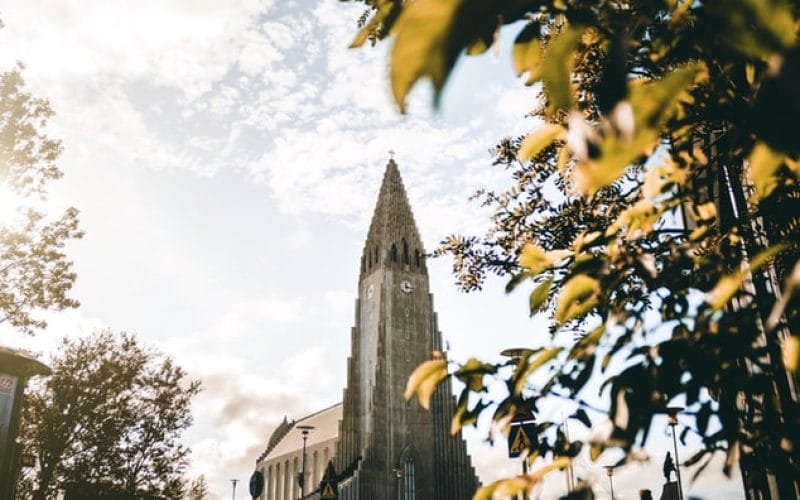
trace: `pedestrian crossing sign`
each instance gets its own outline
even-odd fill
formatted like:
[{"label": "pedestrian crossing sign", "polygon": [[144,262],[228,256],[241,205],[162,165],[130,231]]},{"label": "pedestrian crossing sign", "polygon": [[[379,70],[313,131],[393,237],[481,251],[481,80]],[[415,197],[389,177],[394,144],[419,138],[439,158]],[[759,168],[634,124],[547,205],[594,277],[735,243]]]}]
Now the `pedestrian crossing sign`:
[{"label": "pedestrian crossing sign", "polygon": [[532,439],[535,435],[535,428],[532,419],[524,422],[512,422],[509,432],[508,439],[509,457],[514,458],[518,457],[525,451],[530,449],[532,444]]},{"label": "pedestrian crossing sign", "polygon": [[338,497],[331,483],[324,483],[321,494],[321,499],[326,500],[334,500]]}]

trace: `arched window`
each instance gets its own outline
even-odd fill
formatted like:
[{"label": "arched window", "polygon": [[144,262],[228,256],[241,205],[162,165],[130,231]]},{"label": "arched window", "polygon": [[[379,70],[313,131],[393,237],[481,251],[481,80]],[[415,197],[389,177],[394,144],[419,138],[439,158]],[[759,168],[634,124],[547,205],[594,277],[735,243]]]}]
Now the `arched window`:
[{"label": "arched window", "polygon": [[395,244],[392,244],[390,254],[390,258],[391,262],[397,262],[397,248]]},{"label": "arched window", "polygon": [[409,252],[408,245],[405,239],[403,237],[402,241],[403,253],[403,263],[407,265],[410,263],[409,258]]},{"label": "arched window", "polygon": [[420,267],[421,265],[421,255],[419,251],[420,250],[415,250],[415,263],[416,267]]},{"label": "arched window", "polygon": [[378,246],[375,246],[374,249],[374,260],[376,264],[378,264],[380,263],[379,254],[379,250]]},{"label": "arched window", "polygon": [[412,456],[406,456],[403,466],[403,491],[402,500],[416,500],[415,468],[414,462]]},{"label": "arched window", "polygon": [[361,271],[362,273],[366,271],[366,264],[365,257],[362,257],[361,262]]}]

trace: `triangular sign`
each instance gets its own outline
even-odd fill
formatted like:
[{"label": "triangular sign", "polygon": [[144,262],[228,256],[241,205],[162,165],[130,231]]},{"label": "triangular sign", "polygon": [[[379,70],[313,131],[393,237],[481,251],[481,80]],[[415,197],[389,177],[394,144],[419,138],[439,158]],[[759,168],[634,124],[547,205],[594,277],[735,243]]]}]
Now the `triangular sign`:
[{"label": "triangular sign", "polygon": [[321,498],[325,499],[332,498],[336,498],[336,494],[333,489],[332,485],[329,483],[325,484],[325,485],[321,495]]},{"label": "triangular sign", "polygon": [[522,452],[528,449],[531,445],[531,441],[522,425],[512,425],[510,430],[509,441],[509,457],[514,458],[520,456]]}]

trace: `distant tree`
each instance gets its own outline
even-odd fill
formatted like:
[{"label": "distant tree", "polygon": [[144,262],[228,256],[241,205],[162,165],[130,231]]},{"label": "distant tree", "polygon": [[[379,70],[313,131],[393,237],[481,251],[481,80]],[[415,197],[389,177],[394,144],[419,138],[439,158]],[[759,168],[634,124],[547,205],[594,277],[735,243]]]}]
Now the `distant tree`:
[{"label": "distant tree", "polygon": [[208,496],[209,492],[207,483],[204,475],[201,474],[192,481],[189,487],[188,496],[189,500],[205,500]]},{"label": "distant tree", "polygon": [[38,457],[38,467],[32,475],[35,485],[33,499],[52,498],[56,490],[69,485],[101,485],[135,494],[166,495],[171,498],[181,497],[183,489],[182,477],[189,451],[178,442],[181,434],[192,422],[190,407],[191,398],[199,391],[199,382],[186,380],[186,374],[167,357],[150,348],[143,347],[134,335],[103,331],[82,339],[64,339],[51,364],[54,374],[31,387],[24,404],[21,438],[24,448]]},{"label": "distant tree", "polygon": [[[453,235],[435,253],[452,255],[458,283],[465,290],[478,290],[489,273],[509,277],[508,289],[529,288],[529,314],[546,313],[551,320],[551,335],[577,330],[583,334],[573,345],[526,337],[529,349],[512,363],[469,361],[449,367],[445,360],[432,360],[419,367],[410,380],[408,393],[426,402],[438,381],[453,375],[464,383],[452,428],[473,423],[488,408],[497,422],[506,423],[517,411],[567,399],[577,408],[571,419],[593,427],[584,398],[588,387],[599,387],[608,402],[608,434],[600,440],[569,442],[559,422],[539,421],[530,456],[549,456],[556,466],[588,447],[594,460],[609,446],[628,452],[646,442],[653,417],[669,404],[682,403],[695,422],[682,428],[682,439],[690,432],[702,443],[702,450],[688,460],[703,469],[717,450],[726,453],[725,472],[740,463],[750,497],[767,496],[765,473],[776,474],[781,498],[795,498],[800,472],[800,413],[795,394],[800,357],[800,216],[800,134],[795,123],[800,111],[800,56],[798,2],[776,0],[687,1],[683,0],[415,0],[363,0],[367,6],[352,46],[392,39],[389,76],[396,102],[403,112],[409,90],[421,79],[430,79],[437,100],[461,55],[485,53],[508,29],[516,32],[511,59],[523,82],[541,89],[536,100],[518,111],[538,119],[525,137],[503,139],[492,151],[496,165],[506,168],[513,182],[505,192],[481,191],[477,197],[493,210],[489,232],[482,237]],[[488,484],[477,497],[530,488],[538,473],[516,481]],[[509,388],[504,398],[490,397],[485,384],[493,376]]]},{"label": "distant tree", "polygon": [[83,237],[78,225],[78,210],[69,207],[58,219],[49,220],[38,205],[46,201],[46,184],[63,176],[56,162],[62,151],[61,143],[48,137],[43,131],[48,121],[54,114],[47,100],[34,97],[25,91],[20,66],[0,75],[0,184],[5,187],[2,197],[20,199],[15,221],[0,222],[0,323],[6,322],[29,335],[46,326],[45,321],[35,315],[36,311],[49,309],[58,310],[77,307],[79,302],[67,296],[77,276],[72,271],[72,263],[62,251],[67,240]]}]

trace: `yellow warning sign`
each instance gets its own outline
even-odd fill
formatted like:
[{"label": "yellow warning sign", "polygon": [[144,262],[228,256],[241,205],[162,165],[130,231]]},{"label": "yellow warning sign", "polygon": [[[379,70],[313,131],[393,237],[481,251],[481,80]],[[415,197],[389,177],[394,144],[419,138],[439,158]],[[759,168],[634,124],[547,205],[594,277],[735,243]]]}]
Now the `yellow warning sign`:
[{"label": "yellow warning sign", "polygon": [[324,486],[321,496],[322,499],[335,499],[337,496],[331,484],[327,482]]},{"label": "yellow warning sign", "polygon": [[531,444],[530,439],[522,425],[512,425],[510,429],[509,442],[509,456],[512,458],[520,456],[522,452],[529,448]]}]

